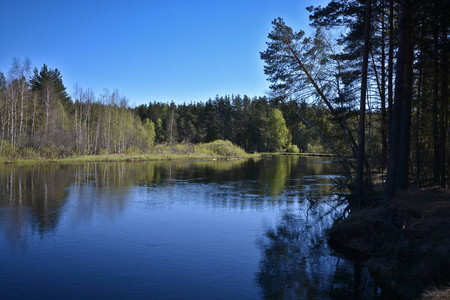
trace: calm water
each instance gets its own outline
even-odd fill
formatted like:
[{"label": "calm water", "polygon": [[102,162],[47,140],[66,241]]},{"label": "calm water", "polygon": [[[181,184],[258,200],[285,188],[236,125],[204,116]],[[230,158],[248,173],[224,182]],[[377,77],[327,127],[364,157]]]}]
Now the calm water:
[{"label": "calm water", "polygon": [[[332,253],[324,239],[324,232],[342,213],[345,206],[332,195],[330,179],[339,176],[337,166],[327,159],[285,156],[263,159],[227,161],[104,163],[74,165],[0,166],[0,299],[345,299],[351,296],[353,281],[353,264]],[[374,294],[367,275],[362,282],[368,282],[367,294]]]}]

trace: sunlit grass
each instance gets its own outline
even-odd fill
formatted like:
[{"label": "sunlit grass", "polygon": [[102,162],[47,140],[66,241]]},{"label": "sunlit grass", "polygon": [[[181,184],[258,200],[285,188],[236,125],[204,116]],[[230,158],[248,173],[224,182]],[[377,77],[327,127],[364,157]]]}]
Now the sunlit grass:
[{"label": "sunlit grass", "polygon": [[25,157],[16,157],[12,159],[3,157],[0,157],[0,163],[11,163],[22,164],[52,162],[70,163],[83,162],[106,162],[137,161],[179,160],[212,159],[222,159],[245,158],[258,156],[255,154],[248,154],[241,148],[233,144],[229,141],[218,140],[213,142],[202,144],[191,144],[185,143],[169,145],[169,144],[158,145],[154,147],[147,153],[143,153],[138,149],[127,150],[126,153],[118,154],[81,155],[72,155],[65,157],[52,156],[48,157],[36,155]]}]

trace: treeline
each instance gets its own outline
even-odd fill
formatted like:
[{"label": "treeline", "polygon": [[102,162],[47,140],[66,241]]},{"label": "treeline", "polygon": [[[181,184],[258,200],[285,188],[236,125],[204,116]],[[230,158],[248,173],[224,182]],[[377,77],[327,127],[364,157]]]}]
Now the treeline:
[{"label": "treeline", "polygon": [[264,97],[232,96],[217,97],[213,100],[187,104],[180,104],[155,102],[138,106],[134,108],[129,107],[127,99],[116,91],[111,93],[107,90],[97,96],[90,90],[84,90],[76,85],[71,97],[68,93],[58,69],[53,69],[44,64],[40,69],[35,68],[31,73],[30,61],[14,59],[7,76],[0,72],[0,156],[13,159],[23,157],[42,157],[53,158],[86,154],[133,153],[148,153],[153,151],[155,145],[162,144],[173,145],[179,143],[207,143],[219,140],[228,140],[250,152],[254,152],[287,150],[293,152],[318,152],[327,151],[323,144],[312,131],[308,129],[298,116],[299,112],[315,120],[315,124],[332,137],[333,131],[330,125],[330,114],[320,105],[310,105],[293,101],[281,102]]},{"label": "treeline", "polygon": [[228,140],[250,152],[267,152],[287,149],[294,152],[319,152],[328,151],[320,140],[302,121],[298,116],[299,112],[310,117],[333,141],[337,141],[337,137],[332,137],[332,130],[327,126],[331,125],[327,111],[321,105],[309,105],[304,102],[290,101],[282,102],[269,100],[265,97],[257,97],[251,98],[247,96],[232,95],[219,97],[203,102],[176,105],[157,102],[141,105],[135,108],[136,114],[143,120],[148,120],[155,124],[156,143],[205,143],[220,139]]},{"label": "treeline", "polygon": [[111,93],[106,90],[100,95],[96,97],[91,90],[84,90],[76,85],[72,98],[67,92],[58,69],[52,69],[44,65],[39,71],[36,67],[31,74],[29,59],[22,62],[18,59],[14,59],[7,77],[0,71],[0,156],[11,158],[26,157],[43,157],[52,158],[83,154],[100,154],[149,151],[154,145],[155,137],[154,125],[149,122],[144,122],[134,114],[127,104],[127,99],[116,91]]},{"label": "treeline", "polygon": [[[333,127],[340,131],[344,143],[338,144],[324,136],[322,140],[348,165],[354,175],[354,186],[358,200],[364,191],[369,191],[374,178],[386,179],[385,194],[387,198],[392,197],[397,189],[406,189],[412,180],[420,184],[430,180],[445,187],[449,177],[448,166],[449,116],[448,105],[449,71],[448,0],[421,1],[417,0],[334,0],[324,7],[310,7],[310,21],[315,33],[308,37],[303,31],[295,31],[280,18],[274,20],[266,50],[260,54],[266,64],[265,70],[275,95],[281,98],[299,101],[308,99],[321,103],[332,117]],[[351,154],[357,161],[347,160],[345,154]],[[309,121],[305,114],[302,119]],[[388,177],[379,177],[379,173]]]}]

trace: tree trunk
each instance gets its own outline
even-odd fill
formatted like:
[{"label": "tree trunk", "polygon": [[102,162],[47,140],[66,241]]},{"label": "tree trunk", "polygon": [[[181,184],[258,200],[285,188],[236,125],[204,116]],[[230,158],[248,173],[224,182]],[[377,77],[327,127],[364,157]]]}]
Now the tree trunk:
[{"label": "tree trunk", "polygon": [[[392,198],[395,194],[396,188],[404,186],[407,181],[409,162],[409,138],[411,94],[412,73],[412,56],[411,27],[411,0],[402,0],[401,5],[401,16],[399,30],[399,46],[397,60],[397,64],[395,86],[395,96],[392,115],[392,121],[390,129],[390,138],[388,166],[385,193],[385,198]],[[408,145],[400,145],[400,141],[407,144]]]},{"label": "tree trunk", "polygon": [[356,191],[355,189],[356,202],[352,205],[357,209],[359,209],[361,204],[361,196],[364,176],[363,171],[364,167],[365,151],[365,115],[367,85],[368,62],[370,43],[370,30],[371,8],[371,0],[366,0],[365,15],[365,26],[364,49],[363,57],[361,89],[360,108],[359,128],[358,135],[357,160],[356,177]]},{"label": "tree trunk", "polygon": [[441,106],[440,129],[440,161],[441,171],[440,184],[443,189],[446,185],[446,153],[447,115],[448,82],[448,74],[449,70],[448,65],[447,28],[447,20],[448,6],[445,1],[443,4],[443,9],[440,10],[442,14],[441,31],[442,47],[441,56],[442,67],[441,80]]},{"label": "tree trunk", "polygon": [[38,96],[37,93],[33,93],[32,97],[33,101],[33,105],[32,122],[32,126],[31,131],[33,135],[35,132],[35,125],[36,113],[36,109],[38,98],[37,100]]},{"label": "tree trunk", "polygon": [[432,123],[433,145],[433,181],[438,184],[440,175],[439,142],[438,119],[438,103],[439,73],[439,61],[438,38],[438,30],[436,25],[433,37],[434,41],[434,72],[435,74],[433,84],[433,90],[432,119]]},{"label": "tree trunk", "polygon": [[26,88],[25,79],[21,79],[20,85],[21,87],[20,92],[21,96],[20,98],[21,100],[20,115],[19,134],[22,134],[23,127],[24,111],[25,90]]},{"label": "tree trunk", "polygon": [[[383,14],[382,25],[382,34],[381,57],[381,85],[380,89],[381,89],[380,93],[381,105],[381,136],[382,140],[381,157],[382,155],[381,162],[382,170],[386,169],[387,159],[387,153],[388,149],[387,142],[387,123],[388,121],[386,107],[386,71],[385,64],[386,60],[385,45],[386,37],[385,20]],[[383,1],[383,6],[385,5],[385,1]]]},{"label": "tree trunk", "polygon": [[[413,74],[413,56],[414,54],[411,19],[411,9],[408,9],[408,13],[406,17],[405,32],[406,37],[405,64],[403,79],[401,117],[401,122],[399,146],[398,160],[397,183],[397,189],[407,189],[408,185],[409,171],[410,151],[411,121],[411,104],[412,96]],[[411,4],[412,0],[406,0]]]},{"label": "tree trunk", "polygon": [[287,47],[294,57],[301,69],[303,71],[314,88],[329,109],[333,116],[338,120],[344,131],[348,140],[350,147],[354,156],[357,156],[357,144],[346,123],[342,116],[338,114],[328,99],[320,88],[315,79],[311,75],[297,54],[297,52],[290,46],[292,45],[287,44]]},{"label": "tree trunk", "polygon": [[416,182],[420,184],[420,178],[421,172],[420,168],[421,156],[421,150],[420,152],[421,145],[419,135],[421,122],[421,110],[422,96],[423,74],[423,52],[420,48],[419,60],[419,64],[418,85],[417,100],[416,121],[415,135],[416,147],[416,159],[415,163],[416,165],[415,169],[416,173]]},{"label": "tree trunk", "polygon": [[394,88],[393,75],[394,47],[394,0],[390,0],[389,11],[389,38],[388,73],[388,129],[390,130],[392,123],[393,101],[393,86]]}]

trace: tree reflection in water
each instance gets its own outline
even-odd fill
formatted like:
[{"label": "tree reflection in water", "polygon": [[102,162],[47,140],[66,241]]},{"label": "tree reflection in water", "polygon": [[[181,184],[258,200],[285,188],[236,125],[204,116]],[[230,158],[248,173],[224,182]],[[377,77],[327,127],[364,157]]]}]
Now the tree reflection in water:
[{"label": "tree reflection in water", "polygon": [[[262,252],[262,257],[255,280],[261,289],[263,299],[384,299],[367,270],[363,269],[360,273],[360,267],[352,262],[333,252],[327,245],[325,234],[325,229],[330,227],[335,219],[341,215],[344,207],[338,200],[322,199],[317,201],[305,201],[297,212],[286,211],[275,228],[269,228],[258,242]],[[353,275],[360,275],[355,279]]]},{"label": "tree reflection in water", "polygon": [[61,212],[66,202],[65,200],[67,193],[62,187],[67,186],[70,181],[70,170],[64,166],[51,166],[47,165],[37,166],[33,165],[19,166],[12,166],[4,165],[0,167],[0,209],[0,228],[3,224],[6,239],[10,244],[12,250],[21,249],[25,249],[27,243],[28,235],[37,232],[42,240],[45,235],[53,233],[57,227],[61,216]]}]

